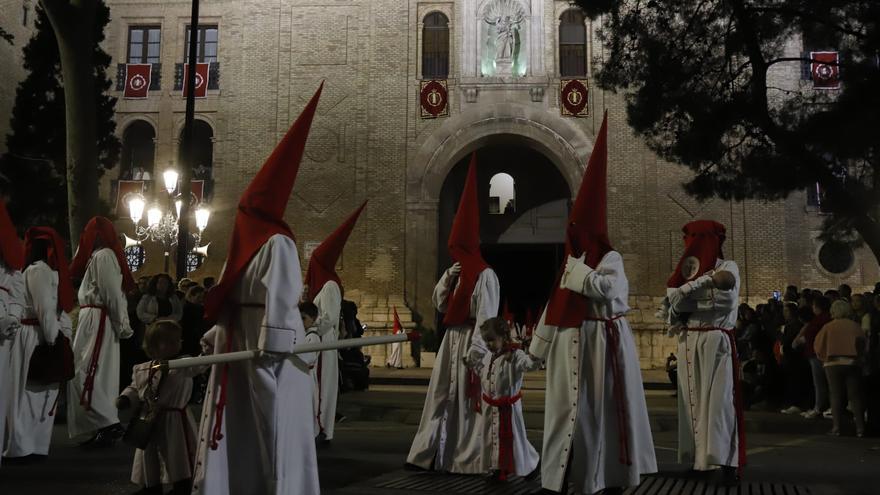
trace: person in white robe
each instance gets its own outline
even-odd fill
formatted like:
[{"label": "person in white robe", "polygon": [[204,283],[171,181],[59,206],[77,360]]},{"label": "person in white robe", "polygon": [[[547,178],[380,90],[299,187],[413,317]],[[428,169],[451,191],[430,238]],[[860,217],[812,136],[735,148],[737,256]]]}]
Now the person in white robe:
[{"label": "person in white robe", "polygon": [[678,462],[690,465],[696,472],[722,468],[722,483],[736,484],[745,459],[741,401],[737,394],[739,370],[733,333],[737,315],[740,280],[736,262],[723,259],[721,249],[725,236],[724,225],[711,221],[702,220],[689,223],[684,227],[686,250],[676,270],[669,279],[666,304],[660,311],[669,323],[669,334],[678,338]]},{"label": "person in white robe", "polygon": [[24,310],[25,300],[24,280],[21,271],[24,261],[23,245],[18,237],[7,211],[5,202],[0,198],[0,454],[5,443],[5,430],[7,407],[13,387],[13,375],[10,365],[13,341],[21,328],[20,320]]},{"label": "person in white robe", "polygon": [[193,390],[193,377],[205,371],[206,367],[191,367],[170,370],[154,367],[159,361],[176,358],[180,354],[182,330],[178,323],[168,320],[163,320],[153,324],[147,329],[144,339],[144,349],[151,360],[134,366],[130,383],[115,401],[117,407],[121,410],[132,409],[137,412],[155,417],[148,444],[144,449],[136,449],[132,467],[131,482],[144,487],[143,493],[163,494],[163,485],[173,485],[172,495],[187,495],[191,493],[196,443],[195,439],[196,424],[187,406]]},{"label": "person in white robe", "polygon": [[481,335],[489,351],[479,365],[485,414],[482,458],[484,471],[492,473],[502,482],[512,475],[530,478],[536,475],[540,456],[527,438],[522,409],[522,387],[525,372],[539,369],[542,361],[514,346],[509,326],[503,319],[498,317],[487,319],[480,328]]},{"label": "person in white robe", "polygon": [[126,293],[136,286],[126,263],[124,254],[112,223],[104,217],[96,217],[90,220],[80,238],[80,244],[71,264],[71,276],[81,279],[78,295],[80,307],[78,323],[73,346],[76,375],[67,385],[67,425],[70,438],[82,440],[90,447],[110,447],[123,434],[114,400],[119,394],[120,340],[129,338],[134,334],[129,322]]},{"label": "person in white robe", "polygon": [[540,319],[530,345],[530,352],[536,357],[546,359],[546,389],[541,477],[543,493],[567,493],[569,481],[577,493],[621,493],[625,488],[639,485],[642,475],[657,472],[657,466],[638,357],[632,332],[625,315],[630,309],[627,302],[629,287],[621,255],[612,248],[608,237],[606,186],[607,154],[607,117],[606,113],[570,216],[566,239],[567,261],[559,281]]},{"label": "person in white robe", "polygon": [[41,383],[29,378],[29,366],[34,349],[41,344],[60,345],[59,336],[71,337],[71,322],[66,312],[73,308],[73,290],[67,272],[67,262],[64,256],[64,244],[57,232],[48,227],[33,227],[27,231],[25,239],[27,256],[30,262],[24,272],[24,305],[20,328],[11,342],[11,357],[9,366],[12,382],[7,408],[6,427],[7,436],[2,457],[17,458],[48,456],[59,393],[59,383]]},{"label": "person in white robe", "polygon": [[485,421],[482,411],[481,388],[478,374],[467,366],[481,361],[487,350],[477,328],[490,318],[497,316],[500,302],[500,285],[496,274],[484,261],[480,253],[476,168],[476,155],[473,155],[448,244],[450,252],[455,263],[443,273],[433,292],[433,303],[438,312],[444,313],[445,332],[437,353],[419,426],[407,457],[407,466],[412,469],[430,469],[462,474],[483,474],[482,441]]},{"label": "person in white robe", "polygon": [[[341,308],[343,289],[342,282],[336,271],[336,265],[347,241],[367,203],[365,201],[312,252],[306,275],[306,300],[315,304],[318,309],[317,327],[322,342],[327,343],[338,341],[340,337]],[[337,404],[339,392],[339,354],[337,350],[328,350],[320,353],[316,367],[318,394],[317,436],[320,443],[326,445],[334,438]]]},{"label": "person in white robe", "polygon": [[[389,367],[397,369],[403,369],[402,352],[402,343],[396,342],[391,344],[391,350],[386,360],[386,367]],[[399,334],[404,331],[397,312],[396,307],[393,310],[393,321],[392,334],[395,335]]]},{"label": "person in white robe", "polygon": [[284,220],[284,213],[294,184],[309,130],[321,92],[320,87],[296,121],[252,180],[240,199],[227,258],[220,280],[208,293],[205,308],[206,319],[218,322],[202,339],[205,353],[261,350],[260,359],[213,366],[200,422],[193,489],[195,495],[316,495],[320,493],[315,445],[312,403],[313,385],[308,363],[313,357],[289,354],[306,336],[298,306],[303,285],[294,234]]}]

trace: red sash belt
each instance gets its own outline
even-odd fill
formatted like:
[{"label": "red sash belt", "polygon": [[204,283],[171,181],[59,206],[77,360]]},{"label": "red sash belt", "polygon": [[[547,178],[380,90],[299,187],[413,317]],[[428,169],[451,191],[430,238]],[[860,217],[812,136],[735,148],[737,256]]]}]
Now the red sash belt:
[{"label": "red sash belt", "polygon": [[619,463],[629,466],[633,464],[629,450],[629,418],[626,392],[622,366],[620,359],[620,337],[619,330],[614,322],[625,315],[619,314],[610,318],[586,317],[587,321],[604,322],[604,330],[606,341],[606,358],[611,368],[613,384],[613,391],[616,408],[619,443]]},{"label": "red sash belt", "polygon": [[194,475],[194,467],[193,465],[194,455],[190,441],[190,435],[191,431],[186,411],[186,407],[176,408],[166,407],[161,410],[164,412],[177,412],[181,420],[184,433],[183,434],[185,441],[185,445],[191,476]]},{"label": "red sash belt", "polygon": [[[227,389],[229,369],[229,363],[224,363],[221,372],[220,383],[217,403],[215,409],[215,418],[211,438],[211,449],[216,450],[223,437],[222,431],[223,417],[224,412],[227,401]],[[265,305],[260,303],[232,303],[232,309],[226,330],[226,352],[232,352],[235,325],[240,316],[240,312],[241,308],[264,308]]]},{"label": "red sash belt", "polygon": [[506,480],[509,474],[515,474],[513,439],[512,410],[512,406],[521,399],[522,395],[521,391],[512,396],[507,396],[491,397],[486,394],[482,394],[482,399],[489,405],[498,409],[499,415],[499,433],[498,431],[499,442],[498,467],[500,472],[499,477],[500,480]]},{"label": "red sash belt", "polygon": [[84,382],[80,400],[80,405],[84,406],[86,411],[90,411],[95,379],[100,357],[106,325],[107,310],[105,306],[89,305],[82,305],[81,309],[91,308],[100,310],[99,320],[99,324],[94,347]]},{"label": "red sash belt", "polygon": [[695,328],[687,328],[687,331],[705,332],[712,331],[720,331],[726,335],[730,344],[732,356],[733,393],[737,430],[738,471],[741,475],[746,462],[746,442],[744,424],[744,412],[743,407],[740,374],[740,364],[736,345],[735,330],[718,327],[699,327]]},{"label": "red sash belt", "polygon": [[24,319],[20,320],[21,325],[34,326],[41,326],[40,321],[36,318],[28,318]]}]

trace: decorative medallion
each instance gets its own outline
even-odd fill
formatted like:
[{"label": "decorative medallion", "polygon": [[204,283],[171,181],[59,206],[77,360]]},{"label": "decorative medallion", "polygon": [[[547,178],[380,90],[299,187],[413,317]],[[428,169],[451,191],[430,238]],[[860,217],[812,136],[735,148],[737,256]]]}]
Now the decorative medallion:
[{"label": "decorative medallion", "polygon": [[564,79],[560,81],[560,104],[561,114],[565,116],[584,117],[589,115],[588,103],[589,99],[588,86],[588,81],[580,79]]},{"label": "decorative medallion", "polygon": [[144,99],[148,97],[148,92],[151,80],[151,74],[152,64],[126,64],[126,74],[125,85],[123,95],[124,99]]},{"label": "decorative medallion", "polygon": [[840,86],[838,52],[827,52],[810,52],[811,64],[811,77],[814,89],[838,89]]},{"label": "decorative medallion", "polygon": [[444,79],[440,80],[420,81],[420,95],[421,117],[425,119],[448,116],[448,100],[447,81]]}]

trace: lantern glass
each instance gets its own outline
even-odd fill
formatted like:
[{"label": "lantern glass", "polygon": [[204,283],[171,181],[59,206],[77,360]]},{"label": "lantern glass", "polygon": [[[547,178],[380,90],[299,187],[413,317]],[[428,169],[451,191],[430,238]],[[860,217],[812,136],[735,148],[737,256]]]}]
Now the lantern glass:
[{"label": "lantern glass", "polygon": [[157,206],[153,206],[148,210],[147,215],[147,221],[149,227],[153,227],[159,224],[161,220],[162,216],[162,212]]},{"label": "lantern glass", "polygon": [[195,211],[196,225],[200,232],[204,230],[207,227],[210,215],[210,210],[204,205],[199,205]]},{"label": "lantern glass", "polygon": [[131,219],[136,225],[143,217],[145,202],[143,196],[136,194],[129,199],[128,204]]},{"label": "lantern glass", "polygon": [[166,190],[168,194],[172,194],[177,187],[178,177],[178,172],[173,169],[168,169],[163,173],[163,177]]},{"label": "lantern glass", "polygon": [[177,218],[180,218],[182,203],[183,203],[181,199],[176,199],[174,205],[175,203],[176,214],[177,212]]}]

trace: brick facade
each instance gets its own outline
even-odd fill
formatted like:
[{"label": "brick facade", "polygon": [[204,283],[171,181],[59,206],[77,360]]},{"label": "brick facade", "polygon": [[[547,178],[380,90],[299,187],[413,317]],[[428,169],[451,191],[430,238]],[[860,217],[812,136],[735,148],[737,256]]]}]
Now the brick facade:
[{"label": "brick facade", "polygon": [[[631,320],[637,330],[643,366],[662,365],[671,347],[652,315],[666,278],[680,254],[680,226],[693,218],[715,218],[728,226],[727,256],[740,263],[744,296],[758,301],[788,283],[825,288],[845,282],[861,288],[878,280],[878,266],[869,252],[857,251],[855,264],[841,276],[828,273],[817,263],[819,216],[800,193],[778,203],[710,201],[701,205],[685,195],[680,186],[690,173],[657,157],[627,128],[623,99],[591,87],[589,118],[561,117],[559,107],[558,18],[570,6],[566,0],[521,0],[528,13],[528,72],[522,77],[480,77],[478,13],[486,1],[364,0],[286,0],[279,2],[217,0],[201,4],[202,22],[219,25],[220,88],[196,104],[197,117],[209,123],[214,133],[214,213],[204,238],[211,243],[209,259],[193,276],[197,279],[220,272],[238,196],[322,79],[327,81],[287,215],[301,250],[322,238],[366,198],[371,199],[348,243],[339,270],[348,291],[368,309],[371,331],[384,331],[390,306],[407,305],[409,310],[398,308],[407,323],[417,314],[430,326],[433,321],[430,299],[438,268],[438,211],[441,187],[451,167],[472,151],[493,144],[515,142],[543,153],[575,192],[604,110],[609,114],[609,219],[611,239],[626,261],[634,308]],[[134,120],[147,120],[156,130],[156,171],[175,161],[185,102],[173,88],[174,65],[183,61],[184,29],[189,17],[190,2],[108,0],[112,15],[105,47],[117,63],[125,63],[128,25],[161,25],[162,87],[146,100],[120,100],[117,109],[120,136]],[[421,70],[421,19],[432,11],[444,12],[450,23],[449,117],[428,120],[420,118],[418,95]],[[595,43],[597,23],[587,20],[590,73],[602,62],[602,48]],[[800,66],[780,66],[774,76],[780,84],[800,84]],[[148,243],[146,274],[161,270],[161,252]],[[110,196],[112,171],[102,185],[103,194]],[[131,235],[131,221],[120,220],[119,227]],[[380,365],[385,356],[378,349],[373,362]]]}]

